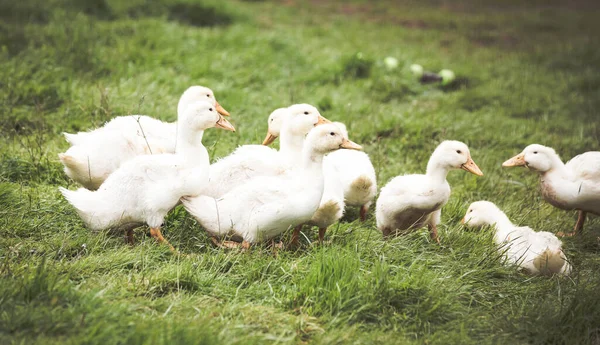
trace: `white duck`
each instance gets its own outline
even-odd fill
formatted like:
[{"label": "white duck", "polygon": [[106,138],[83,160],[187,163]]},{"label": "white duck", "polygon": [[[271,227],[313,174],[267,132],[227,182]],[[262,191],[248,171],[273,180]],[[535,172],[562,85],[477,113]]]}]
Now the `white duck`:
[{"label": "white duck", "polygon": [[[364,221],[369,208],[373,201],[377,193],[377,186],[375,170],[367,154],[361,151],[347,150],[339,150],[328,155],[325,159],[324,164],[326,168],[331,165],[337,171],[342,188],[346,205],[360,207],[360,219]],[[333,122],[341,129],[344,136],[348,139],[348,134],[345,124],[338,122]]]},{"label": "white duck", "polygon": [[554,234],[547,232],[536,232],[528,227],[520,227],[513,224],[506,215],[494,204],[488,201],[479,201],[471,204],[462,221],[468,227],[477,228],[485,226],[493,226],[495,231],[494,240],[504,254],[507,262],[517,265],[532,274],[556,274],[568,275],[571,270],[571,266],[568,262],[562,250],[562,243]]},{"label": "white duck", "polygon": [[437,229],[441,216],[441,209],[449,199],[451,190],[446,178],[449,171],[453,169],[462,169],[480,176],[484,175],[472,159],[467,145],[458,141],[444,141],[436,148],[428,162],[426,175],[419,174],[398,176],[391,180],[387,185],[383,187],[377,202],[376,216],[378,229],[382,232],[385,237],[404,232],[408,230],[417,229],[427,225],[430,231],[431,237],[439,243]]},{"label": "white duck", "polygon": [[210,183],[204,194],[215,198],[222,196],[234,188],[257,176],[274,176],[283,174],[287,170],[298,164],[301,159],[302,146],[307,133],[315,126],[329,121],[320,115],[319,111],[313,106],[306,104],[297,104],[289,107],[275,110],[269,117],[269,135],[276,137],[277,133],[281,132],[281,142],[279,151],[262,145],[244,145],[237,148],[232,154],[219,160],[211,165],[210,176]]},{"label": "white duck", "polygon": [[570,236],[580,232],[583,227],[587,212],[600,216],[600,152],[594,151],[586,152],[575,157],[564,164],[553,148],[535,144],[528,146],[519,154],[503,163],[503,167],[525,166],[540,174],[541,189],[544,199],[552,205],[563,210],[579,210],[578,218],[573,232],[565,234],[561,232],[559,236]]},{"label": "white duck", "polygon": [[133,241],[132,229],[143,223],[150,225],[151,235],[161,242],[166,242],[159,229],[168,211],[177,204],[182,196],[196,196],[204,189],[208,181],[209,155],[201,141],[203,132],[207,128],[216,127],[234,131],[234,127],[216,111],[214,104],[202,101],[189,106],[178,117],[177,143],[175,153],[139,156],[123,164],[107,178],[98,191],[91,191],[81,188],[76,191],[59,188],[64,197],[73,205],[84,222],[93,230],[100,230],[114,227],[127,231],[129,242]]},{"label": "white duck", "polygon": [[182,199],[184,206],[212,236],[223,236],[232,235],[243,238],[243,246],[253,243],[270,239],[295,226],[309,221],[319,206],[322,197],[324,181],[322,163],[324,155],[339,148],[361,149],[360,146],[344,138],[338,127],[332,124],[324,124],[311,130],[307,137],[302,154],[302,167],[280,176],[263,176],[254,178],[218,199],[205,196]]},{"label": "white duck", "polygon": [[[139,155],[149,154],[174,153],[177,135],[177,122],[168,123],[143,115],[118,116],[107,123],[102,127],[92,131],[75,134],[64,133],[65,137],[73,146],[64,153],[59,154],[59,158],[65,167],[65,172],[68,176],[88,189],[95,190],[103,183],[105,179],[123,163]],[[213,104],[220,114],[228,116],[228,112],[221,107],[214,97],[212,90],[202,86],[192,86],[185,91],[178,102],[178,114],[184,111],[189,105],[198,101],[207,101]]]}]

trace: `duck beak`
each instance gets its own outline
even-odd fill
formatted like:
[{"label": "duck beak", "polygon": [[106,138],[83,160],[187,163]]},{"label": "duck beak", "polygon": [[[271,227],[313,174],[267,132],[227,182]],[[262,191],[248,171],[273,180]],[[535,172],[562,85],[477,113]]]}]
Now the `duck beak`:
[{"label": "duck beak", "polygon": [[340,146],[340,148],[347,149],[362,150],[362,146],[359,145],[347,139],[343,139],[342,143]]},{"label": "duck beak", "polygon": [[319,116],[317,123],[314,125],[316,126],[324,124],[331,123],[331,121],[327,119],[320,115]]},{"label": "duck beak", "polygon": [[224,116],[230,116],[230,113],[226,110],[216,101],[215,102],[215,107],[218,113]]},{"label": "duck beak", "polygon": [[216,123],[215,127],[235,132],[235,129],[233,125],[221,115],[220,114],[219,119]]},{"label": "duck beak", "polygon": [[274,140],[279,136],[274,135],[269,132],[268,132],[265,138],[261,144],[267,146],[274,142]]},{"label": "duck beak", "polygon": [[478,176],[483,176],[483,173],[469,155],[467,162],[462,165],[461,164],[461,169],[472,173]]},{"label": "duck beak", "polygon": [[502,165],[504,167],[509,167],[522,166],[526,165],[523,152],[521,153],[504,162]]},{"label": "duck beak", "polygon": [[465,223],[465,218],[462,218],[460,222],[460,223],[464,225]]}]

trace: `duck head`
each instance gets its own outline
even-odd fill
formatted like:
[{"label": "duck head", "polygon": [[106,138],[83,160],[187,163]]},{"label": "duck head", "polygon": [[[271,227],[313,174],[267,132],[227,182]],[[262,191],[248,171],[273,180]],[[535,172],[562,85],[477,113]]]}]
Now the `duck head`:
[{"label": "duck head", "polygon": [[306,136],[314,126],[332,122],[323,117],[315,107],[308,104],[296,104],[284,109],[286,111],[277,112],[274,116],[274,122],[280,122],[279,127],[275,126],[275,130],[269,133],[262,145],[267,145],[273,142],[279,135],[276,131],[278,127],[280,133],[284,128],[291,134],[301,136]]},{"label": "duck head", "polygon": [[287,108],[278,108],[272,112],[269,116],[268,121],[268,129],[267,134],[262,144],[265,145],[269,145],[278,137],[279,137],[284,117],[288,115],[288,111]]},{"label": "duck head", "polygon": [[215,110],[220,114],[224,116],[230,116],[229,112],[226,111],[217,101],[212,90],[209,88],[202,86],[191,86],[185,91],[180,98],[178,105],[178,113],[183,112],[187,107],[193,103],[200,101],[204,101],[208,102],[215,107]]},{"label": "duck head", "polygon": [[313,128],[308,134],[305,143],[306,146],[310,147],[313,151],[323,155],[339,149],[347,149],[362,150],[361,146],[345,138],[344,137],[342,132],[339,127],[334,124],[330,123],[328,124],[324,124]]},{"label": "duck head", "polygon": [[462,169],[479,176],[483,176],[483,174],[471,157],[469,149],[467,145],[459,141],[444,141],[436,148],[429,163],[447,169]]},{"label": "duck head", "polygon": [[236,132],[232,124],[223,117],[223,115],[218,112],[215,105],[205,101],[200,101],[188,105],[184,112],[179,116],[178,120],[179,128],[184,128],[191,131],[201,131],[214,127]]},{"label": "duck head", "polygon": [[504,167],[524,166],[541,173],[551,170],[556,160],[560,160],[554,149],[538,144],[533,144],[528,146],[519,154],[506,161],[501,165]]},{"label": "duck head", "polygon": [[465,215],[460,222],[470,228],[479,228],[487,225],[491,225],[496,223],[498,218],[498,214],[503,212],[493,203],[488,201],[478,201],[472,203],[469,207]]}]

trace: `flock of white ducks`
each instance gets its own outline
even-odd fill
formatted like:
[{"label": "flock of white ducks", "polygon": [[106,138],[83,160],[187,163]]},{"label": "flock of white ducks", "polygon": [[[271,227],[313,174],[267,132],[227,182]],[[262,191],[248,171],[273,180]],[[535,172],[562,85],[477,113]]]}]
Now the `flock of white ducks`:
[{"label": "flock of white ducks", "polygon": [[[340,220],[347,206],[358,206],[363,221],[377,193],[376,174],[369,157],[358,144],[350,141],[345,124],[327,121],[312,105],[298,104],[274,110],[268,118],[268,132],[262,145],[243,145],[227,156],[211,164],[207,150],[202,144],[203,130],[213,127],[236,131],[224,117],[230,115],[217,101],[211,89],[193,85],[183,93],[177,106],[177,123],[166,123],[144,115],[120,116],[93,131],[64,135],[71,147],[59,156],[67,175],[84,187],[74,191],[59,189],[88,226],[95,230],[114,228],[126,231],[128,241],[133,244],[133,228],[147,223],[154,238],[169,245],[159,230],[168,212],[180,202],[221,247],[248,246],[254,243],[270,240],[293,228],[292,245],[297,242],[303,226],[317,226],[321,243],[327,228]],[[427,165],[426,174],[396,176],[382,188],[376,204],[376,226],[386,238],[427,226],[433,240],[439,242],[437,230],[441,217],[441,210],[452,194],[446,176],[450,170],[461,169],[482,177],[482,172],[472,159],[467,145],[458,141],[444,141],[434,151]],[[552,148],[531,144],[520,154],[505,162],[502,166],[525,166],[540,173],[543,197],[551,204],[562,209],[580,211],[575,232],[581,231],[587,213],[600,214],[600,152],[587,152],[564,164]],[[481,201],[472,204],[462,221],[469,227],[493,226],[495,233],[494,239],[508,262],[534,274],[569,274],[571,267],[562,251],[560,240],[551,234],[513,225],[505,214],[492,203]],[[281,140],[279,151],[268,147],[277,137]]]}]

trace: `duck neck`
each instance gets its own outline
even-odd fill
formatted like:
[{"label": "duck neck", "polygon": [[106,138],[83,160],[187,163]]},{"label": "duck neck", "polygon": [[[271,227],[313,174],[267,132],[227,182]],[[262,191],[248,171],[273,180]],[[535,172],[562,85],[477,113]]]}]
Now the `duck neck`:
[{"label": "duck neck", "polygon": [[515,226],[503,212],[498,210],[493,216],[490,223],[494,226],[496,230],[495,237],[498,242],[503,241],[514,228]]},{"label": "duck neck", "polygon": [[429,161],[427,166],[426,175],[436,182],[441,183],[445,182],[448,173],[450,169],[447,167],[439,163],[436,157],[432,157]]},{"label": "duck neck", "polygon": [[566,179],[570,179],[572,178],[571,174],[568,170],[565,165],[557,155],[551,157],[552,162],[551,164],[551,168],[547,171],[540,174],[542,178],[546,177]]},{"label": "duck neck", "polygon": [[316,152],[311,149],[307,148],[302,151],[303,158],[302,159],[302,169],[308,177],[317,181],[321,181],[321,185],[323,182],[323,154]]},{"label": "duck neck", "polygon": [[294,166],[303,161],[303,147],[305,139],[305,135],[299,135],[295,133],[288,128],[284,126],[281,131],[280,136],[280,152],[290,165]]},{"label": "duck neck", "polygon": [[185,162],[191,165],[199,165],[208,163],[209,159],[208,152],[202,143],[203,131],[196,131],[184,126],[177,126],[177,140],[175,149],[175,153],[184,157]]}]

